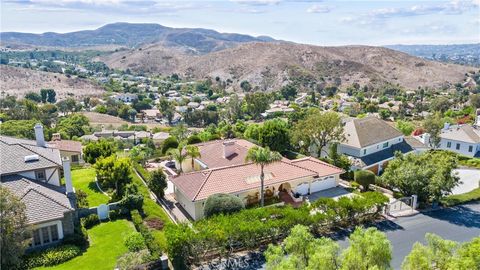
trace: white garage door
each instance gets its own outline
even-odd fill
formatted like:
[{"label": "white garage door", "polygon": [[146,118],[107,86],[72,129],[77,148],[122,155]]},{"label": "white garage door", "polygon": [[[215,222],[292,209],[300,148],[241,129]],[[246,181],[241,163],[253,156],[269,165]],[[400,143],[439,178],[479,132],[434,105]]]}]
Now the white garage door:
[{"label": "white garage door", "polygon": [[297,185],[297,186],[295,190],[295,192],[296,192],[302,195],[307,195],[308,193],[308,187],[309,187],[308,183],[304,183]]},{"label": "white garage door", "polygon": [[335,187],[336,185],[335,177],[334,176],[330,176],[325,179],[320,179],[311,183],[311,190],[310,192],[312,193],[327,189]]}]

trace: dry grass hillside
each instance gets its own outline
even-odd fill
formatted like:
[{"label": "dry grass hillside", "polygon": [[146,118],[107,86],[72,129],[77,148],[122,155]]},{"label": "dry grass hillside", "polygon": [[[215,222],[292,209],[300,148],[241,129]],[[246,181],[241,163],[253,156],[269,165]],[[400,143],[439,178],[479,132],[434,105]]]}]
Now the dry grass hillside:
[{"label": "dry grass hillside", "polygon": [[240,81],[247,80],[264,90],[269,90],[277,88],[291,80],[297,80],[304,84],[315,82],[319,84],[336,84],[344,86],[357,82],[361,84],[368,84],[377,85],[387,83],[398,84],[410,89],[416,89],[420,86],[425,87],[438,87],[447,86],[463,80],[465,72],[472,68],[464,66],[429,61],[408,55],[404,53],[381,47],[357,46],[324,47],[291,43],[260,43],[256,42],[243,44],[232,48],[196,56],[184,54],[180,51],[158,45],[151,45],[140,50],[124,51],[105,56],[98,60],[106,62],[110,67],[169,75],[175,73],[194,78],[219,77],[224,80],[231,79],[234,83],[234,89],[238,90]]},{"label": "dry grass hillside", "polygon": [[84,96],[101,96],[103,92],[102,88],[94,83],[86,79],[74,78],[69,78],[62,74],[51,73],[21,68],[17,68],[4,65],[0,65],[0,86],[1,90],[10,95],[15,95],[22,98],[26,93],[31,91],[38,92],[43,88],[51,88],[55,90],[57,95],[57,99],[62,99],[69,97],[80,98]]}]

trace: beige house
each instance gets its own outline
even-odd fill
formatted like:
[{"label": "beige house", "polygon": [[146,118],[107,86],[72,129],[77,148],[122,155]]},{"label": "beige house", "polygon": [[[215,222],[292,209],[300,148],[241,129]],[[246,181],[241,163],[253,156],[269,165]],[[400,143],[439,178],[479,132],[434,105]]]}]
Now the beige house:
[{"label": "beige house", "polygon": [[[219,193],[225,193],[234,195],[242,199],[246,205],[258,203],[260,195],[260,166],[245,161],[248,150],[253,144],[245,140],[222,140],[198,144],[201,155],[199,159],[194,159],[194,167],[192,171],[191,159],[184,162],[181,166],[185,173],[170,179],[174,185],[174,194],[177,201],[194,220],[202,219],[203,215],[204,203],[209,196]],[[314,158],[308,157],[294,160],[283,159],[265,167],[265,194],[266,198],[274,196],[279,197],[287,203],[300,202],[303,196],[337,186],[339,181],[339,176],[343,170]]]}]

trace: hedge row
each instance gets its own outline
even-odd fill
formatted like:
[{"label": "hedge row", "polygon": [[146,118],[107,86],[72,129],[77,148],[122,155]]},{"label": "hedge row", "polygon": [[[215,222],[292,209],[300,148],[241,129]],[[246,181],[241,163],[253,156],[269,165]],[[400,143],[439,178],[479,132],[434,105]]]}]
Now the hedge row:
[{"label": "hedge row", "polygon": [[150,252],[153,259],[156,259],[160,257],[162,253],[161,247],[159,246],[149,228],[145,225],[141,216],[138,210],[134,210],[130,212],[132,221],[133,222],[136,229],[143,237],[146,245]]},{"label": "hedge row", "polygon": [[337,201],[327,198],[319,200],[312,205],[295,209],[289,206],[248,209],[231,215],[218,215],[208,219],[204,219],[196,222],[191,227],[185,224],[181,224],[177,226],[168,226],[166,232],[168,253],[175,269],[188,269],[192,265],[204,260],[219,256],[226,256],[230,253],[242,249],[254,249],[263,244],[280,240],[287,236],[293,226],[300,224],[311,227],[313,232],[319,234],[326,233],[337,227],[349,227],[356,224],[371,221],[377,218],[384,206],[388,202],[388,198],[377,192],[367,192],[352,198],[343,197]]},{"label": "hedge row", "polygon": [[78,246],[72,245],[60,245],[60,246],[49,248],[45,250],[32,253],[25,256],[24,263],[24,268],[31,269],[36,267],[45,266],[54,266],[69,260],[75,257],[80,255],[82,251]]}]

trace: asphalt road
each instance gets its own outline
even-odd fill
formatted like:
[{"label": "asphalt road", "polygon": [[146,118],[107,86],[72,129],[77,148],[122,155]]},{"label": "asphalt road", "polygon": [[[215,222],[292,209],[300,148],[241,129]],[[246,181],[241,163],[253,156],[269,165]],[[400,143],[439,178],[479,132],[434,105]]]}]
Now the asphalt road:
[{"label": "asphalt road", "polygon": [[[474,237],[480,236],[480,202],[451,208],[438,210],[425,213],[418,214],[414,216],[398,218],[393,221],[384,221],[375,225],[378,229],[384,232],[392,243],[393,253],[392,267],[399,270],[404,257],[408,255],[414,243],[418,241],[425,243],[424,237],[426,233],[434,233],[446,239],[462,242],[468,241]],[[343,248],[348,246],[347,234],[341,234],[336,237]]]}]

